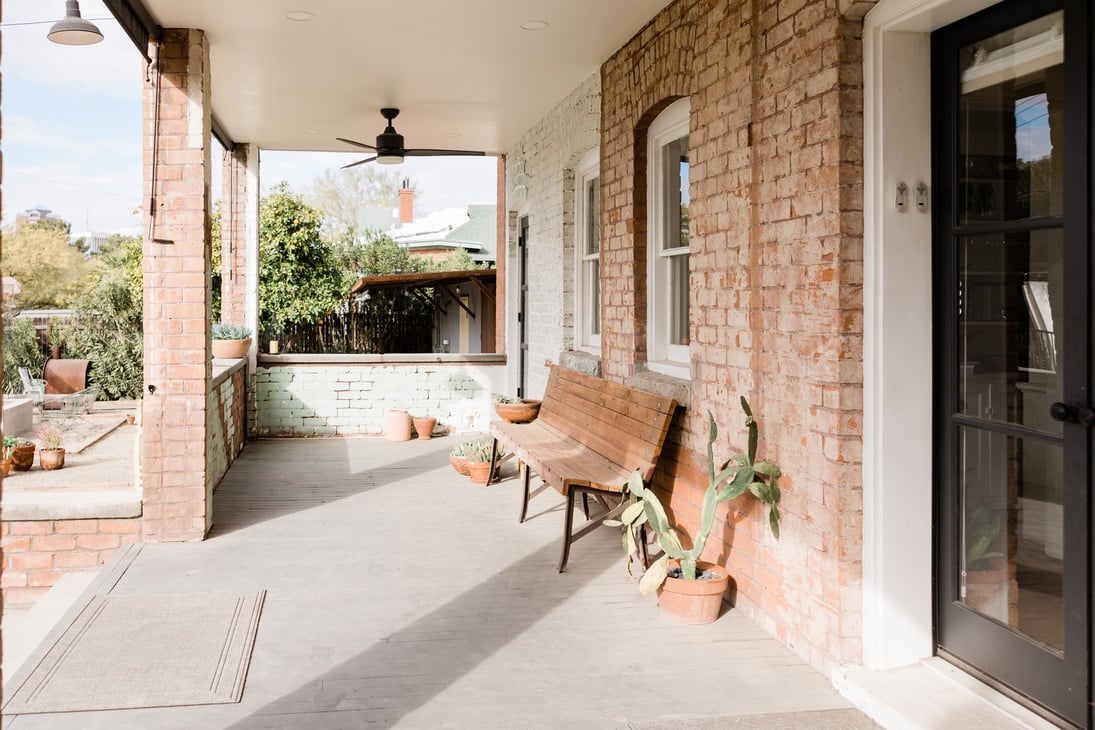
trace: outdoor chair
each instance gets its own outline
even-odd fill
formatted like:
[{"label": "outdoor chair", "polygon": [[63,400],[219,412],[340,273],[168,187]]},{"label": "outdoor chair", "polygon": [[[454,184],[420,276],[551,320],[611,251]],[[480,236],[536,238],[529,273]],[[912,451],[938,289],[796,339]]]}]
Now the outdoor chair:
[{"label": "outdoor chair", "polygon": [[75,393],[67,394],[44,394],[38,408],[39,415],[44,418],[57,419],[70,419],[79,417],[90,412],[100,392],[100,386],[96,384]]},{"label": "outdoor chair", "polygon": [[45,392],[46,382],[44,379],[36,378],[32,377],[28,368],[19,366],[18,371],[22,384],[23,390],[22,394],[30,397],[36,410],[42,401]]}]

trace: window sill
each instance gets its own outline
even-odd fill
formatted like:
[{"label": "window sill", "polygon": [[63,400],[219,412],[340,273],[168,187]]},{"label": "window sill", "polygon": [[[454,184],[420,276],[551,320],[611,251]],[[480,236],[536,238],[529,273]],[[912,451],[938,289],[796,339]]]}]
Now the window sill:
[{"label": "window sill", "polygon": [[690,406],[691,390],[691,379],[677,377],[661,372],[650,370],[638,370],[627,380],[626,385],[660,395],[673,398],[677,402],[678,407],[686,409]]},{"label": "window sill", "polygon": [[567,351],[561,352],[559,356],[559,364],[564,367],[595,377],[600,377],[601,363],[600,355],[578,350]]}]

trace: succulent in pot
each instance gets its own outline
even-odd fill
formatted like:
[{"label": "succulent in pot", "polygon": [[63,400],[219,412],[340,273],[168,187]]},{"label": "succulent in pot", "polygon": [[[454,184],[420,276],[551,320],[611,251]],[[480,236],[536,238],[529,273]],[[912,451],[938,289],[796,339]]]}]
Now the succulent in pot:
[{"label": "succulent in pot", "polygon": [[[491,454],[493,446],[493,439],[485,438],[466,443],[463,456],[467,459],[470,477],[473,482],[485,484],[490,481],[490,470]],[[497,455],[500,458],[505,454],[501,447]]]},{"label": "succulent in pot", "polygon": [[252,334],[250,329],[244,326],[223,322],[217,322],[212,325],[212,341],[211,345],[213,356],[217,358],[240,358],[245,356],[250,348]]},{"label": "succulent in pot", "polygon": [[516,398],[495,392],[492,396],[496,413],[504,420],[511,423],[527,423],[536,419],[541,405],[541,400]]},{"label": "succulent in pot", "polygon": [[[768,507],[769,526],[774,536],[779,537],[780,467],[771,461],[757,460],[758,425],[745,398],[741,396],[740,403],[745,414],[748,433],[748,453],[735,455],[716,468],[714,445],[718,432],[713,416],[709,413],[707,459],[709,483],[703,495],[698,532],[687,542],[681,538],[677,528],[670,524],[665,510],[654,491],[645,487],[638,471],[632,474],[626,486],[633,503],[622,513],[620,521],[605,521],[605,525],[624,526],[624,545],[629,555],[637,553],[644,526],[648,526],[657,536],[663,555],[646,569],[639,582],[640,592],[646,595],[658,591],[660,605],[670,618],[687,623],[706,623],[717,618],[723,594],[730,578],[721,566],[698,562],[712,530],[718,503],[733,500],[748,492]],[[689,605],[680,607],[681,615],[671,615],[669,603],[678,601],[678,588],[690,594],[705,593],[710,595],[688,600]],[[717,582],[721,589],[714,585],[705,590],[696,584],[696,580]]]},{"label": "succulent in pot", "polygon": [[6,436],[4,439],[4,453],[6,458],[10,458],[12,467],[17,471],[25,471],[30,469],[33,464],[36,445],[34,441],[21,437]]}]

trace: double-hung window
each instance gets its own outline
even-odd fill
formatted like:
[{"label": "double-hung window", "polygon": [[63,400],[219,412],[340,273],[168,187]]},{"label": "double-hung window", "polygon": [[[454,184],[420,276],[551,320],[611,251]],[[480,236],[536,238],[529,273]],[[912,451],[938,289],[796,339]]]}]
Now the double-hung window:
[{"label": "double-hung window", "polygon": [[576,253],[575,278],[576,346],[581,349],[596,350],[600,349],[601,311],[600,280],[600,199],[599,176],[599,150],[595,148],[585,156],[575,172],[575,249]]},{"label": "double-hung window", "polygon": [[673,103],[655,119],[648,132],[648,358],[649,369],[687,377],[689,358],[689,154],[688,149],[689,103],[686,97]]}]

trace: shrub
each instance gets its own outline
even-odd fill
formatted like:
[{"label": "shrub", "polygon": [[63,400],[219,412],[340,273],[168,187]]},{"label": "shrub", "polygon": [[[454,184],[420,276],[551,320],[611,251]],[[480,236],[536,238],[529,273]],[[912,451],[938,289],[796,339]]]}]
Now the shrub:
[{"label": "shrub", "polygon": [[40,377],[43,369],[46,358],[33,322],[27,319],[5,319],[3,337],[3,389],[6,394],[23,393],[23,387],[19,374],[19,367],[28,368],[34,377]]}]

